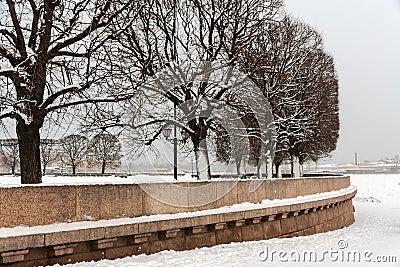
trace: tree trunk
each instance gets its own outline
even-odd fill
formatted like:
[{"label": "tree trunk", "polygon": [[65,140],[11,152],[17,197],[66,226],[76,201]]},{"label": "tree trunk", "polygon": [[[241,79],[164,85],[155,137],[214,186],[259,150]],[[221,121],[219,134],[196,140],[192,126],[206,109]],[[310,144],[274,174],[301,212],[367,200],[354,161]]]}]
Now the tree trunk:
[{"label": "tree trunk", "polygon": [[295,156],[293,156],[293,165],[294,167],[293,172],[294,178],[299,178],[300,176],[300,168],[299,157]]},{"label": "tree trunk", "polygon": [[273,178],[273,161],[271,157],[270,159],[269,155],[267,158],[266,156],[265,168],[266,166],[266,178]]},{"label": "tree trunk", "polygon": [[241,174],[240,168],[241,166],[241,160],[236,160],[236,167],[237,175],[240,176]]},{"label": "tree trunk", "polygon": [[256,177],[258,178],[262,178],[261,168],[261,164],[258,164],[256,170]]},{"label": "tree trunk", "polygon": [[19,144],[20,161],[21,177],[21,184],[37,184],[42,182],[41,162],[40,155],[40,135],[39,131],[40,127],[36,124],[25,124],[21,122],[17,122],[16,130],[18,138]]},{"label": "tree trunk", "polygon": [[303,177],[304,175],[304,163],[301,163],[300,166],[300,177]]},{"label": "tree trunk", "polygon": [[276,178],[282,178],[282,174],[280,168],[280,164],[278,163],[275,164]]},{"label": "tree trunk", "polygon": [[76,164],[72,164],[72,174],[74,174],[75,176],[76,172]]},{"label": "tree trunk", "polygon": [[294,178],[295,177],[294,170],[294,157],[292,154],[290,157],[291,171],[291,177]]},{"label": "tree trunk", "polygon": [[46,175],[46,164],[43,164],[43,175]]},{"label": "tree trunk", "polygon": [[106,165],[106,161],[104,160],[103,159],[102,164],[101,173],[104,174],[105,172]]},{"label": "tree trunk", "polygon": [[15,175],[15,171],[16,167],[15,168],[15,163],[13,163],[11,167],[12,176],[13,175]]},{"label": "tree trunk", "polygon": [[207,134],[207,127],[205,126],[200,126],[198,130],[194,136],[192,138],[192,142],[194,146],[194,150],[196,162],[196,168],[198,180],[211,180],[211,173],[209,161],[207,144],[206,140]]},{"label": "tree trunk", "polygon": [[196,168],[197,170],[198,180],[211,180],[211,174],[209,161],[207,145],[205,140],[202,140],[199,145],[198,149],[196,151],[195,149],[196,161]]}]

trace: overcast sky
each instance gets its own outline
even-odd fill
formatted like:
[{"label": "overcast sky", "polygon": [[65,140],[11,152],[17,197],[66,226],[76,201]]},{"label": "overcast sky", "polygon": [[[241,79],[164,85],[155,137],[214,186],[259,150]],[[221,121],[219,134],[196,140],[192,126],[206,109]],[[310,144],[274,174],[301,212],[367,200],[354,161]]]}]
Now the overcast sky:
[{"label": "overcast sky", "polygon": [[331,161],[341,163],[354,162],[354,152],[358,152],[359,160],[376,160],[386,157],[390,158],[400,154],[400,0],[286,0],[286,8],[290,14],[301,19],[318,29],[323,34],[326,50],[334,57],[338,71],[340,86],[340,119],[341,124],[340,137],[337,149],[334,153]]}]

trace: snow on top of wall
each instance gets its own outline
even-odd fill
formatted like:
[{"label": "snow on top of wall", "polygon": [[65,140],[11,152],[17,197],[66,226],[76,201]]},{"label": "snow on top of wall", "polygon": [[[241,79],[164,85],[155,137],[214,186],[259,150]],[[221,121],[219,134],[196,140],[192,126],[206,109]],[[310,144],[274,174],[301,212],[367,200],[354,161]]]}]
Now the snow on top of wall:
[{"label": "snow on top of wall", "polygon": [[[190,174],[186,174],[182,176],[178,176],[178,180],[174,180],[173,176],[169,175],[137,175],[129,176],[125,178],[117,175],[103,176],[61,176],[47,175],[42,178],[43,184],[21,184],[19,176],[6,175],[0,176],[0,188],[31,186],[52,186],[75,185],[109,185],[132,184],[155,183],[163,183],[168,182],[172,183],[177,182],[205,182],[203,181],[199,181]],[[237,178],[232,179],[228,178],[213,178],[212,181],[237,181]],[[260,179],[247,179],[243,180],[241,179],[238,181],[260,181]],[[306,179],[321,178],[333,178],[337,176],[331,176],[327,177],[311,177]],[[288,180],[294,178],[279,178],[279,180]]]}]

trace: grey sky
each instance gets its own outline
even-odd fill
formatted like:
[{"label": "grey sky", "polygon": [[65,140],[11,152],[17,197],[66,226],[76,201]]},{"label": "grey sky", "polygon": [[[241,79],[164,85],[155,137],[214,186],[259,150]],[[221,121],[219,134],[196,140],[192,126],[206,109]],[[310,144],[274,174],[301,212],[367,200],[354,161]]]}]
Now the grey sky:
[{"label": "grey sky", "polygon": [[340,163],[353,162],[354,152],[358,152],[360,160],[375,160],[400,154],[400,11],[400,0],[286,0],[286,9],[290,14],[303,20],[316,28],[323,34],[326,49],[335,59],[340,81],[340,112],[341,126],[340,137],[337,149],[331,161]]}]

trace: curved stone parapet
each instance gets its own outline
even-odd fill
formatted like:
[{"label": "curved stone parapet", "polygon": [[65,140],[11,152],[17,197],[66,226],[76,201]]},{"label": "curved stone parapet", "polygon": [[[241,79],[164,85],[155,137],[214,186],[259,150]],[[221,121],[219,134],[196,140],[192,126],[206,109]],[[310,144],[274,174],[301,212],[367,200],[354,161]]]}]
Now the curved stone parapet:
[{"label": "curved stone parapet", "polygon": [[122,184],[43,186],[0,187],[0,227],[12,227],[20,225],[32,226],[56,223],[100,220],[129,217],[127,218],[158,214],[169,214],[181,212],[187,212],[211,209],[238,204],[245,202],[258,203],[265,199],[271,200],[276,199],[284,199],[343,189],[350,186],[350,178],[345,176],[337,177],[319,177],[296,179],[219,180],[208,182],[147,183],[141,184]]},{"label": "curved stone parapet", "polygon": [[[72,262],[119,258],[131,255],[155,253],[164,250],[183,250],[234,242],[268,239],[278,237],[288,237],[314,234],[338,229],[350,225],[354,222],[354,211],[352,200],[356,193],[356,188],[343,178],[340,186],[331,180],[331,187],[325,187],[332,190],[299,196],[287,188],[284,194],[292,194],[292,197],[280,199],[265,197],[259,201],[239,203],[194,211],[179,212],[172,214],[161,214],[128,218],[118,218],[95,221],[80,221],[39,226],[10,228],[0,228],[0,266],[31,266],[72,263]],[[309,179],[291,179],[298,189],[304,186],[301,182]],[[268,183],[263,182],[264,186],[258,186],[257,190],[266,191]],[[249,182],[236,185],[237,192],[243,192],[238,189]]]}]

